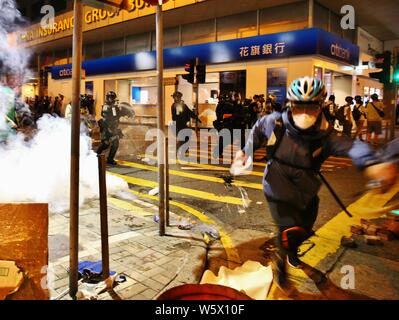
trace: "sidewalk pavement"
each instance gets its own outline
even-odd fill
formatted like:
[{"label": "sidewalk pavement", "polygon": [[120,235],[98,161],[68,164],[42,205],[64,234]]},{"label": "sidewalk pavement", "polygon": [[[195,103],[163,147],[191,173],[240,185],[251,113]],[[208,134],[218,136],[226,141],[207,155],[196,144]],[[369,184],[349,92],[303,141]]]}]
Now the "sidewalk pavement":
[{"label": "sidewalk pavement", "polygon": [[[158,207],[138,199],[128,205],[129,211],[118,205],[118,199],[109,199],[108,205],[110,263],[110,270],[125,275],[127,281],[116,285],[113,292],[106,292],[97,297],[102,300],[146,300],[155,299],[166,290],[179,285],[189,283],[199,283],[205,268],[207,255],[207,247],[201,233],[190,230],[182,230],[178,229],[179,218],[175,213],[170,214],[171,227],[167,227],[165,236],[159,236],[159,224],[154,221],[154,215],[157,215]],[[61,293],[66,293],[69,287],[69,275],[67,271],[69,267],[69,213],[60,214],[50,213],[49,232],[49,254],[48,285],[51,299],[70,299],[69,294],[59,297]],[[101,261],[101,246],[99,204],[99,200],[93,200],[80,209],[79,232],[79,261]]]}]

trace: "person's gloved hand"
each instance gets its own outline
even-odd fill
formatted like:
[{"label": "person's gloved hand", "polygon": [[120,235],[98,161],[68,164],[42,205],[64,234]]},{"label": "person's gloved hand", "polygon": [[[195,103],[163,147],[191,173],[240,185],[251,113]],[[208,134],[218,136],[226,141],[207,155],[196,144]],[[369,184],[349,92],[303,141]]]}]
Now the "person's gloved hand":
[{"label": "person's gloved hand", "polygon": [[388,192],[395,183],[399,174],[397,165],[390,162],[385,162],[387,163],[382,163],[371,166],[366,168],[364,174],[370,181],[374,181],[378,183],[378,185],[375,189],[382,193]]}]

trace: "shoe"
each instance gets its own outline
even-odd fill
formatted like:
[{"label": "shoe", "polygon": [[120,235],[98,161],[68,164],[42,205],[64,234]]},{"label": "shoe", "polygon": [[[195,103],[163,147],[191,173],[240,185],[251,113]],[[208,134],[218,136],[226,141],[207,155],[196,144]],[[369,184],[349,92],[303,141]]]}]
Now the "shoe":
[{"label": "shoe", "polygon": [[114,160],[109,160],[108,159],[107,164],[112,165],[117,165],[117,162]]},{"label": "shoe", "polygon": [[276,285],[284,292],[288,285],[285,267],[285,259],[282,255],[281,253],[275,253],[272,257],[272,268]]},{"label": "shoe", "polygon": [[295,269],[301,269],[303,266],[302,262],[298,257],[296,254],[291,254],[287,255],[287,264],[291,267]]}]

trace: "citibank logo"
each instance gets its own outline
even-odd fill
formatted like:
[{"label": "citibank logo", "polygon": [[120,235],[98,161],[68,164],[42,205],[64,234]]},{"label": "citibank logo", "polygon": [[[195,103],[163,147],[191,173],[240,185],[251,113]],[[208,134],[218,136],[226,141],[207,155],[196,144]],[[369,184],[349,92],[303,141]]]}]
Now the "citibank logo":
[{"label": "citibank logo", "polygon": [[68,69],[64,68],[66,69],[61,69],[59,72],[59,77],[71,77],[72,75],[72,69]]},{"label": "citibank logo", "polygon": [[332,44],[331,47],[331,53],[332,55],[349,61],[350,59],[350,53],[349,49],[342,48],[339,44]]}]

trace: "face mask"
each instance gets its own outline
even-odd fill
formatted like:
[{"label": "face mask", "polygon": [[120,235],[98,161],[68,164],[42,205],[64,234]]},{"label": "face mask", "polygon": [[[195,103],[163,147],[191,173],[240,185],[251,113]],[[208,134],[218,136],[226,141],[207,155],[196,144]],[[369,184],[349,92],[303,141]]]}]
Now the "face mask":
[{"label": "face mask", "polygon": [[293,120],[296,126],[300,128],[301,129],[305,130],[309,128],[313,125],[314,125],[317,119],[317,117],[303,113],[301,114],[293,115]]}]

